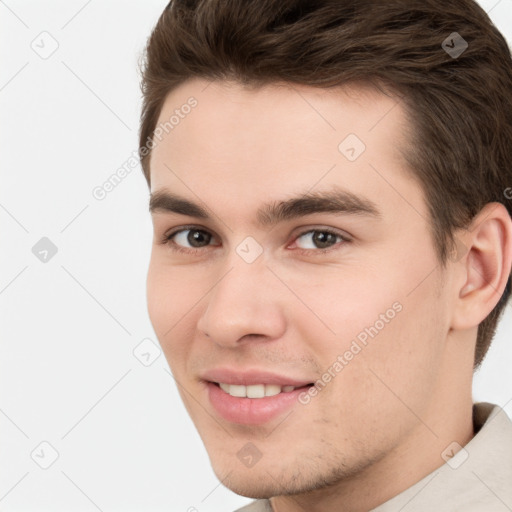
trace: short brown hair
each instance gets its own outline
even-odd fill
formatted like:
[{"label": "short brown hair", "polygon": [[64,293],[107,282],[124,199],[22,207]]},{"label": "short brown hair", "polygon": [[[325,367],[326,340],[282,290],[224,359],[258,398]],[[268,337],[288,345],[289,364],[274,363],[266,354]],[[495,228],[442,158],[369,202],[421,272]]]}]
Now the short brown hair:
[{"label": "short brown hair", "polygon": [[[152,140],[161,109],[168,93],[187,80],[196,77],[213,80],[234,80],[243,85],[256,87],[277,82],[286,82],[325,88],[356,82],[362,82],[399,94],[412,128],[404,156],[425,194],[430,216],[432,236],[440,264],[444,267],[456,247],[455,230],[468,227],[474,216],[489,202],[502,202],[512,216],[512,202],[506,191],[512,186],[512,57],[506,41],[481,7],[473,0],[353,0],[172,0],[161,15],[148,41],[142,65],[142,105],[139,152],[145,177],[150,184],[148,141]],[[479,368],[495,334],[497,323],[511,293],[511,277],[499,302],[478,328],[474,367]],[[450,48],[463,49],[462,55],[450,53]]]}]

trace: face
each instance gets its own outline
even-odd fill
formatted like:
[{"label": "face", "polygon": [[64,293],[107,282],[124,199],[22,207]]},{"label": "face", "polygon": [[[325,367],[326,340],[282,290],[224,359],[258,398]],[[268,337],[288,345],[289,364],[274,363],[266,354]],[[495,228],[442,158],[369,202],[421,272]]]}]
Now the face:
[{"label": "face", "polygon": [[304,492],[359,475],[412,444],[431,440],[417,417],[428,418],[440,393],[440,370],[451,311],[430,234],[427,209],[420,185],[413,179],[399,152],[410,132],[399,100],[369,89],[343,87],[327,90],[280,83],[252,91],[232,82],[210,82],[194,78],[169,94],[157,124],[162,125],[175,117],[154,147],[151,159],[151,185],[154,238],[147,282],[148,313],[187,409],[205,445],[215,472],[227,487],[244,496],[265,497]]}]

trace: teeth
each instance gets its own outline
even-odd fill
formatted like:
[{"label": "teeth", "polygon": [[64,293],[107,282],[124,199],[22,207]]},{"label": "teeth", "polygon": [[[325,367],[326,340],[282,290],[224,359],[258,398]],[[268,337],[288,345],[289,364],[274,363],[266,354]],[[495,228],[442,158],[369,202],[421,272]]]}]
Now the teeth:
[{"label": "teeth", "polygon": [[227,393],[229,393],[230,387],[230,385],[222,383],[219,383],[220,388]]},{"label": "teeth", "polygon": [[232,396],[237,397],[260,398],[274,396],[282,392],[290,392],[296,388],[290,385],[284,386],[269,384],[261,384],[245,386],[243,385],[233,385],[222,383],[218,383],[221,389]]}]

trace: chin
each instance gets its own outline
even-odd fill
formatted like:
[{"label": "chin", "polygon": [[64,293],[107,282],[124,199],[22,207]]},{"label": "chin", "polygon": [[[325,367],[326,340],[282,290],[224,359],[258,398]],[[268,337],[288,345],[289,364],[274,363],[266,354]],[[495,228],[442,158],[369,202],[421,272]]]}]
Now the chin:
[{"label": "chin", "polygon": [[267,464],[262,460],[249,469],[240,464],[235,464],[225,459],[212,464],[213,471],[223,485],[238,495],[254,499],[269,498],[284,494],[291,495],[317,488],[317,483],[305,478],[304,472],[307,468],[292,471],[289,466],[280,467],[273,463]]},{"label": "chin", "polygon": [[[271,475],[267,474],[264,476],[260,473],[256,475],[249,470],[246,472],[234,474],[236,470],[233,470],[227,477],[225,476],[222,484],[231,491],[238,495],[254,499],[267,499],[282,493],[282,487],[280,491],[276,481],[272,479]],[[220,479],[219,475],[216,476],[221,480]]]}]

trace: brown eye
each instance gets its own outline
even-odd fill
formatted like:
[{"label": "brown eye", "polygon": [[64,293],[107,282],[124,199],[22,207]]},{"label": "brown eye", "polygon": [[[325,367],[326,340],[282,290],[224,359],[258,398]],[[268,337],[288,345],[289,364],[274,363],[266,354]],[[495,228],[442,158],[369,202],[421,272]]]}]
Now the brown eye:
[{"label": "brown eye", "polygon": [[307,250],[314,249],[327,249],[333,246],[339,241],[346,241],[346,239],[341,235],[331,231],[327,230],[310,230],[298,236],[296,240],[302,239],[312,246],[308,247],[300,247],[298,248]]},{"label": "brown eye", "polygon": [[183,229],[172,234],[167,237],[168,240],[171,240],[178,245],[187,248],[200,248],[208,245],[212,238],[212,235],[207,232],[203,230],[197,229]]}]

